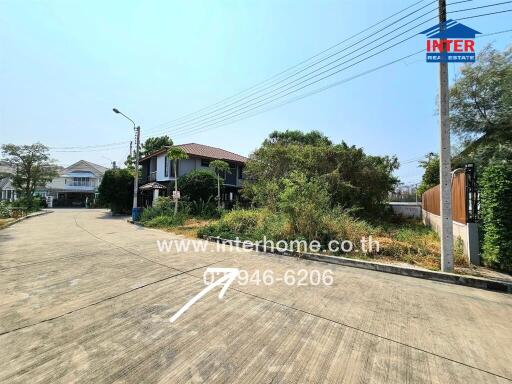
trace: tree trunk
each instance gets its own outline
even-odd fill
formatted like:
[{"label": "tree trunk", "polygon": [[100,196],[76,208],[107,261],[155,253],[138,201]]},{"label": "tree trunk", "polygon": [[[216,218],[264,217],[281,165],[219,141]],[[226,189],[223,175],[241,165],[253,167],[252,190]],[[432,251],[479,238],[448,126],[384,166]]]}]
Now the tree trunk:
[{"label": "tree trunk", "polygon": [[218,209],[222,208],[221,207],[220,192],[220,177],[218,173],[217,175],[218,192],[217,201],[218,199]]}]

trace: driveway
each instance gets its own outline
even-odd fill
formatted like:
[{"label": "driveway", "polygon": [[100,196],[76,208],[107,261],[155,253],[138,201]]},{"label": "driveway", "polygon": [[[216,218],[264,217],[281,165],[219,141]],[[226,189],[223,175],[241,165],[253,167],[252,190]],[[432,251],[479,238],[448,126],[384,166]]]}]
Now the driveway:
[{"label": "driveway", "polygon": [[[0,382],[27,383],[113,382],[126,383],[429,383],[506,383],[512,381],[512,295],[382,273],[236,249],[217,250],[215,244],[195,240],[196,250],[160,252],[156,240],[183,239],[170,233],[129,225],[124,218],[112,218],[105,210],[60,210],[21,222],[0,232]],[[208,293],[172,323],[168,319],[204,287],[203,274],[208,266],[241,268],[253,279],[246,284],[234,282],[220,301],[217,290]],[[302,273],[309,278],[326,272],[332,270],[333,284],[296,284]],[[266,284],[254,277],[268,270]],[[281,279],[287,274],[298,278],[291,284]]]}]

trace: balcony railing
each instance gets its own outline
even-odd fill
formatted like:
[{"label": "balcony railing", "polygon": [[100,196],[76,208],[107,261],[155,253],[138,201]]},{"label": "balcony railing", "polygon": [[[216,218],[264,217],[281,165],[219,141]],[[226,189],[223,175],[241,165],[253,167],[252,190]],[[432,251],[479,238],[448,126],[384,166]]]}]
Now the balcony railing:
[{"label": "balcony railing", "polygon": [[95,183],[91,182],[71,182],[66,184],[66,185],[71,186],[91,187],[95,187]]},{"label": "balcony railing", "polygon": [[150,172],[149,175],[144,175],[141,180],[142,183],[147,183],[156,181],[157,177],[157,173],[155,170],[154,172]]}]

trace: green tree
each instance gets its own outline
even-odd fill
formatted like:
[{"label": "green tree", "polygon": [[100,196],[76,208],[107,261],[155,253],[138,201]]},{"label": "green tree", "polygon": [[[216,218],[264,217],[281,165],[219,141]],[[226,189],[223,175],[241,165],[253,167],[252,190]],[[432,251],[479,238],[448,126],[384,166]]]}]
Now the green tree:
[{"label": "green tree", "polygon": [[37,187],[43,187],[54,178],[58,175],[56,162],[50,158],[48,147],[40,143],[29,145],[22,145],[6,144],[1,147],[3,156],[5,156],[5,160],[15,171],[11,177],[13,185],[26,202],[28,208],[33,208],[34,202],[34,193]]},{"label": "green tree", "polygon": [[439,166],[439,156],[434,153],[430,153],[426,155],[426,160],[420,161],[420,167],[424,168],[424,173],[420,184],[418,188],[418,193],[420,196],[427,190],[439,184],[440,183]]},{"label": "green tree", "polygon": [[321,226],[323,216],[330,206],[329,202],[330,196],[328,192],[328,188],[324,180],[317,178],[308,179],[303,173],[296,171],[292,171],[288,177],[282,180],[282,189],[279,193],[278,207],[288,218],[295,235],[300,235],[304,236],[308,239],[318,239],[318,231]]},{"label": "green tree", "polygon": [[392,174],[394,170],[398,168],[398,160],[394,157],[366,155],[363,150],[354,146],[350,146],[343,142],[339,144],[332,144],[323,136],[315,135],[315,140],[304,139],[304,133],[295,133],[287,131],[285,140],[274,139],[278,136],[274,133],[251,155],[245,169],[246,176],[243,191],[244,196],[252,201],[254,205],[268,207],[272,209],[278,209],[279,194],[283,187],[282,180],[288,178],[291,173],[295,171],[302,173],[308,179],[320,179],[324,180],[333,207],[338,205],[347,208],[359,208],[361,213],[373,215],[382,212],[383,204],[398,181]]},{"label": "green tree", "polygon": [[214,160],[209,163],[209,167],[213,169],[216,174],[217,180],[217,202],[219,210],[221,206],[220,189],[221,174],[224,175],[227,173],[230,173],[230,168],[228,163],[224,161],[220,160]]},{"label": "green tree", "polygon": [[[178,161],[183,160],[188,158],[188,156],[184,150],[180,147],[171,147],[167,153],[167,157],[173,161],[173,167],[175,178],[174,186],[175,188],[175,192],[177,195],[178,187],[178,180],[177,169]],[[179,199],[175,198],[175,208],[174,212],[176,216],[178,209],[178,200]]]},{"label": "green tree", "polygon": [[122,169],[118,168],[107,170],[104,174],[101,183],[98,189],[100,203],[108,206],[113,213],[128,213],[131,211],[133,199],[133,185],[134,181],[132,173],[127,169]]},{"label": "green tree", "polygon": [[196,169],[180,177],[179,180],[180,189],[183,195],[188,197],[192,201],[201,201],[207,202],[211,197],[216,195],[217,185],[216,177],[212,173],[212,172],[206,169]]},{"label": "green tree", "polygon": [[174,144],[172,140],[169,136],[165,135],[158,137],[151,137],[145,140],[141,147],[141,156],[145,156],[166,147],[170,147]]},{"label": "green tree", "polygon": [[295,144],[302,145],[300,144],[309,145],[332,145],[332,141],[320,132],[315,130],[305,133],[301,131],[294,131],[286,130],[285,132],[273,131],[265,141],[264,144],[275,144],[279,143],[284,145]]},{"label": "green tree", "polygon": [[490,46],[488,46],[481,51],[475,63],[468,64],[462,67],[460,77],[455,81],[450,90],[450,114],[451,128],[459,137],[462,141],[462,152],[456,157],[459,163],[471,161],[476,163],[478,167],[483,167],[492,161],[500,161],[509,157],[512,152],[512,46],[500,53]]}]

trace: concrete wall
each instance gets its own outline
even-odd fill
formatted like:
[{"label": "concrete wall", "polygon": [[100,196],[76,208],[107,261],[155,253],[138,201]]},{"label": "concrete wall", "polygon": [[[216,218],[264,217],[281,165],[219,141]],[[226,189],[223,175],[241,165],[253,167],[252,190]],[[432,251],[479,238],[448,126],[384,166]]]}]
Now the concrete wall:
[{"label": "concrete wall", "polygon": [[395,214],[407,218],[416,218],[420,219],[422,216],[421,202],[391,202],[387,204],[389,204]]},{"label": "concrete wall", "polygon": [[[478,237],[478,227],[476,223],[470,223],[464,224],[453,221],[453,231],[454,245],[458,238],[462,240],[464,255],[468,257],[468,261],[473,264],[479,265],[480,263]],[[438,233],[440,233],[441,227],[441,216],[422,210],[423,223],[431,228]]]}]

